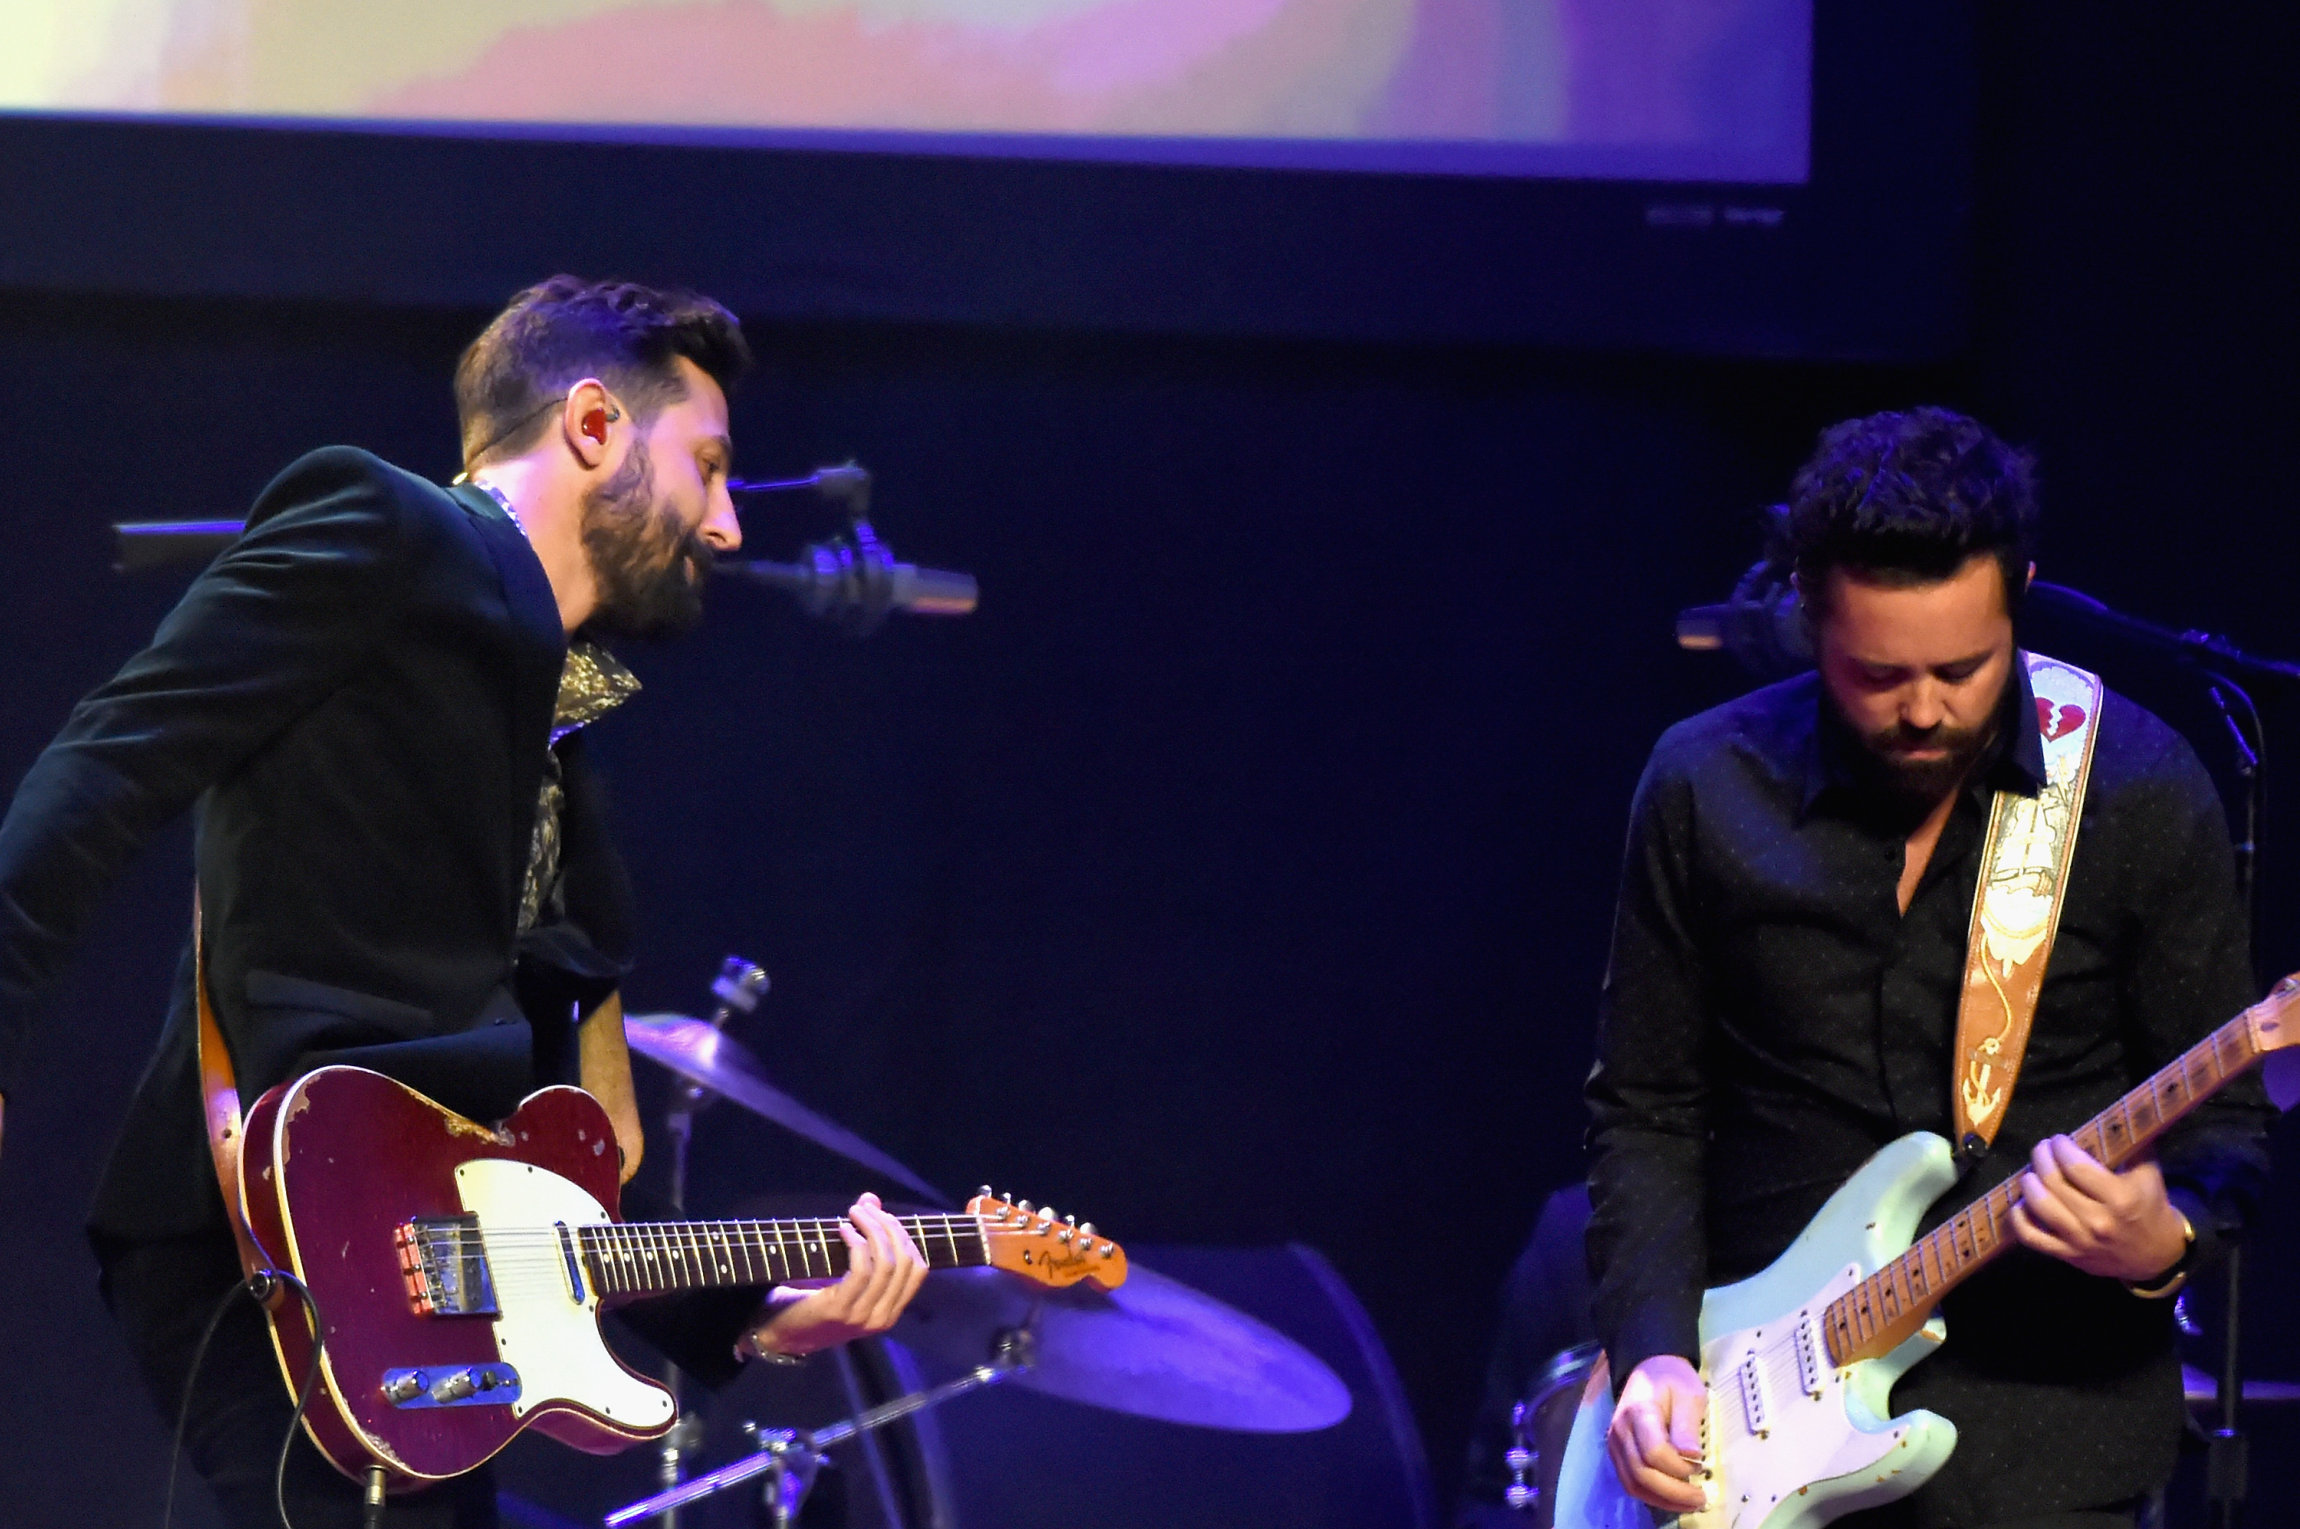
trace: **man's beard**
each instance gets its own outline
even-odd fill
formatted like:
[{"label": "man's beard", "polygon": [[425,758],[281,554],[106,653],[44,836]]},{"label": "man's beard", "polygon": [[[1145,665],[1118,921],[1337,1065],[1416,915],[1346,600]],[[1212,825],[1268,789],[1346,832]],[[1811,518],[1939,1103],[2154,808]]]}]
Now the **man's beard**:
[{"label": "man's beard", "polygon": [[586,491],[581,508],[580,536],[593,574],[597,600],[591,623],[610,633],[643,638],[673,635],[692,629],[701,618],[702,586],[712,567],[712,556],[699,531],[682,529],[674,515],[656,507],[651,460],[644,442],[634,442],[621,468],[607,480]]},{"label": "man's beard", "polygon": [[[1902,724],[1860,736],[1863,751],[1874,766],[1879,783],[1893,796],[1913,806],[1932,807],[1958,787],[1994,741],[1998,725],[1993,711],[1989,720],[1973,728],[1957,729],[1942,725],[1920,731]],[[1904,751],[1916,747],[1946,751],[1936,758],[1908,759]]]}]

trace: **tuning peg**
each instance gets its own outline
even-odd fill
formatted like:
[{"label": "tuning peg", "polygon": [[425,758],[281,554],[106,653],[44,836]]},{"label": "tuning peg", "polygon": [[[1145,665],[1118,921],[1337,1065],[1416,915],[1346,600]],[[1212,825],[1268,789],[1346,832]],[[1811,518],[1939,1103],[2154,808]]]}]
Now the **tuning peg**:
[{"label": "tuning peg", "polygon": [[1016,1210],[1021,1213],[1026,1215],[1032,1212],[1032,1204],[1026,1199],[1014,1203]]},{"label": "tuning peg", "polygon": [[1071,1227],[1064,1226],[1056,1234],[1057,1240],[1065,1245],[1073,1241],[1074,1231]]},{"label": "tuning peg", "polygon": [[1091,1241],[1094,1234],[1094,1225],[1090,1222],[1080,1224],[1078,1230],[1081,1237]]},{"label": "tuning peg", "polygon": [[1055,1219],[1056,1213],[1052,1207],[1043,1207],[1036,1213],[1041,1224],[1051,1225]]},{"label": "tuning peg", "polygon": [[1065,1223],[1074,1227],[1077,1223],[1076,1217],[1073,1213],[1072,1215],[1067,1215],[1062,1218]]},{"label": "tuning peg", "polygon": [[986,1184],[979,1187],[977,1194],[978,1198],[988,1199],[996,1198],[990,1186]]}]

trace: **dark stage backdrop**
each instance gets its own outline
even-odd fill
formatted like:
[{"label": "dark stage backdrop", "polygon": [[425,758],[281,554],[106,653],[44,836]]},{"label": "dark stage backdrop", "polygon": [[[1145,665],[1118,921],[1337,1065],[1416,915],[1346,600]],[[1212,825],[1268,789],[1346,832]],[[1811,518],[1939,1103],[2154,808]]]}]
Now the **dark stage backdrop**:
[{"label": "dark stage backdrop", "polygon": [[[646,916],[633,1007],[695,1010],[722,954],[760,959],[777,989],[742,1032],[793,1089],[960,1193],[984,1178],[1142,1241],[1314,1244],[1360,1293],[1395,1356],[1443,1483],[1455,1474],[1498,1280],[1547,1189],[1578,1174],[1582,1076],[1627,792],[1657,730],[1734,685],[1667,644],[1673,610],[1720,594],[1752,552],[1753,507],[1775,497],[1820,424],[1927,397],[1971,406],[2043,453],[2053,520],[2046,573],[2170,623],[2219,626],[2274,652],[2300,650],[2282,583],[2296,560],[2288,481],[2291,328],[2282,203],[2244,192],[2288,166],[2289,131],[2269,87],[2291,61],[2288,39],[2112,7],[2079,39],[2042,7],[2008,6],[1985,25],[1976,346],[1936,370],[1830,367],[1460,346],[1411,348],[792,321],[753,326],[769,367],[735,404],[743,469],[778,474],[853,455],[879,475],[879,527],[904,557],[981,576],[982,613],[849,642],[752,590],[724,589],[695,640],[632,655],[649,689],[597,735]],[[13,451],[0,509],[10,596],[0,603],[0,781],[13,782],[75,698],[143,640],[181,582],[109,574],[106,521],[237,514],[272,471],[310,445],[345,440],[438,475],[453,469],[446,371],[480,311],[0,295]],[[182,836],[157,844],[121,889],[52,1012],[0,1158],[6,1366],[31,1381],[0,1390],[0,1499],[11,1523],[141,1522],[156,1517],[165,1443],[102,1316],[76,1226],[111,1126],[149,1046],[186,911]],[[698,1132],[699,1200],[866,1181],[722,1111]],[[2300,1373],[2284,1265],[2299,1199],[2287,1187],[2263,1243],[2255,1371]],[[2294,965],[2300,797],[2271,803],[2268,964]],[[752,547],[771,556],[832,528],[816,509],[776,502],[748,516]]]}]

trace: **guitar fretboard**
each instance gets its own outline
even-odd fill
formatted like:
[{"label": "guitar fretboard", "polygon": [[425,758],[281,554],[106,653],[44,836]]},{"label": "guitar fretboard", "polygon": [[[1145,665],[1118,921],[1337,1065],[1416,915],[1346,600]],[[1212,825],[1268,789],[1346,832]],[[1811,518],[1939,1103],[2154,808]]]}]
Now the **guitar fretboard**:
[{"label": "guitar fretboard", "polygon": [[[583,1227],[577,1233],[582,1260],[597,1289],[604,1295],[654,1295],[701,1288],[762,1285],[842,1276],[849,1266],[849,1250],[838,1234],[839,1221],[826,1219],[607,1223]],[[897,1218],[932,1270],[974,1267],[989,1263],[988,1233],[980,1217],[958,1214]]]},{"label": "guitar fretboard", "polygon": [[[1949,1291],[2014,1243],[2010,1216],[2020,1197],[2017,1173],[1965,1207],[1826,1308],[1822,1330],[1833,1364],[1881,1356],[1906,1339]],[[2263,1056],[2254,1027],[2273,1029],[2294,999],[2294,989],[2282,983],[2267,1000],[2232,1019],[2073,1134],[2076,1143],[2106,1167],[2125,1167],[2162,1133]]]}]

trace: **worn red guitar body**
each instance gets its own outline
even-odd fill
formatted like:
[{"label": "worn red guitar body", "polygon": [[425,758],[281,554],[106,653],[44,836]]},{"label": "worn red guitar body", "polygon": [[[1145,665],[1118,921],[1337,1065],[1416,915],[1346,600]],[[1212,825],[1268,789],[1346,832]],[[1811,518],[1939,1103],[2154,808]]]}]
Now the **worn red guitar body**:
[{"label": "worn red guitar body", "polygon": [[[414,1367],[435,1374],[530,1357],[499,1353],[496,1321],[485,1315],[429,1315],[416,1310],[401,1263],[396,1234],[413,1217],[454,1217],[467,1210],[457,1175],[466,1165],[489,1158],[528,1166],[578,1187],[612,1218],[618,1210],[618,1161],[610,1122],[598,1102],[576,1088],[551,1088],[531,1095],[500,1128],[483,1127],[376,1073],[334,1066],[269,1091],[248,1113],[243,1141],[242,1177],[249,1228],[274,1265],[297,1272],[315,1298],[326,1334],[319,1382],[304,1423],[321,1452],[349,1476],[380,1464],[394,1490],[410,1489],[475,1468],[529,1426],[589,1453],[608,1453],[666,1432],[674,1419],[666,1392],[660,1415],[616,1419],[574,1399],[527,1392],[518,1405],[396,1406],[384,1391],[385,1375]],[[291,1294],[272,1316],[275,1345],[291,1390],[303,1381],[314,1345],[302,1305]],[[660,1393],[661,1388],[612,1359],[597,1336],[595,1289],[561,1316],[585,1323],[600,1366],[611,1363],[628,1382]]]}]

